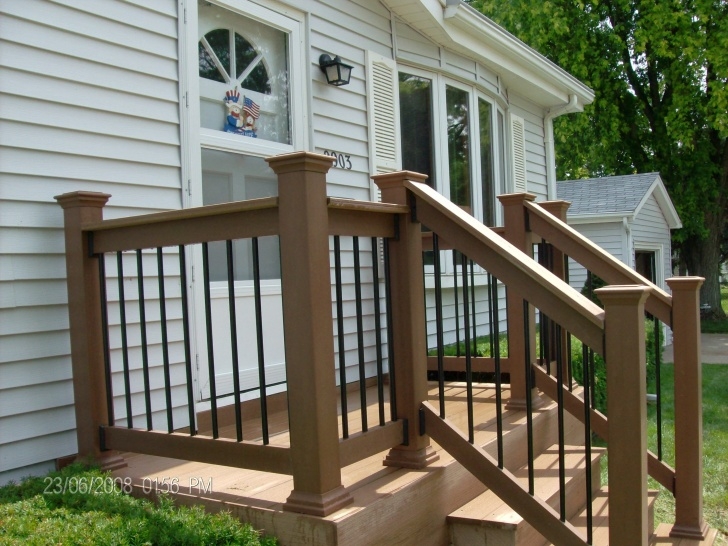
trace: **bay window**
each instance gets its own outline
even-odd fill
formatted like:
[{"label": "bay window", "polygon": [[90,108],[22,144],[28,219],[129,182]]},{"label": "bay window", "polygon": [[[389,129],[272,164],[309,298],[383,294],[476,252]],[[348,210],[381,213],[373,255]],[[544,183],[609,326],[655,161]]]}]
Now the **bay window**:
[{"label": "bay window", "polygon": [[428,183],[456,204],[489,226],[495,226],[499,219],[496,196],[504,192],[506,171],[505,162],[504,114],[490,99],[475,87],[450,80],[439,74],[431,74],[412,68],[406,68],[399,71],[400,119],[402,150],[402,168],[429,175]]}]

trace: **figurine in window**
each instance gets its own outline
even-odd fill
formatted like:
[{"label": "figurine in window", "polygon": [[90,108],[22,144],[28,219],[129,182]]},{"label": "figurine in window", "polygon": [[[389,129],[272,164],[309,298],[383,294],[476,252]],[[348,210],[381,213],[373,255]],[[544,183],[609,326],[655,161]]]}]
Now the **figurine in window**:
[{"label": "figurine in window", "polygon": [[242,105],[239,101],[240,97],[240,93],[235,89],[230,91],[226,92],[226,97],[225,104],[227,108],[227,115],[224,130],[227,132],[236,133],[240,133],[244,124],[242,118],[241,120]]}]

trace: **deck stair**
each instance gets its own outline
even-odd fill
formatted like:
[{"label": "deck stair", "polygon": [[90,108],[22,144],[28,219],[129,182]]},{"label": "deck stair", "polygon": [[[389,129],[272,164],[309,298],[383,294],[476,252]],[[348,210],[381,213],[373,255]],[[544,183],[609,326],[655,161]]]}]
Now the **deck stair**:
[{"label": "deck stair", "polygon": [[[488,490],[449,515],[447,519],[449,528],[452,546],[496,545],[501,546],[538,546],[546,543],[544,538],[496,495]],[[565,446],[566,488],[566,515],[569,519],[582,511],[586,497],[586,479],[584,446]],[[534,459],[535,494],[546,501],[555,510],[559,511],[559,454],[558,445],[554,444]],[[591,455],[592,483],[591,492],[596,495],[599,491],[600,483],[600,460],[605,450],[594,448]],[[513,473],[527,489],[528,468],[525,464]]]}]

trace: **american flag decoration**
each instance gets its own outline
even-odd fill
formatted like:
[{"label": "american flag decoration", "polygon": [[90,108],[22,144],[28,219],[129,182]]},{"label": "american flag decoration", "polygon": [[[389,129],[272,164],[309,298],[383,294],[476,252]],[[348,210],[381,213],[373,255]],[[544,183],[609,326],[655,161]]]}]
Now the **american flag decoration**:
[{"label": "american flag decoration", "polygon": [[244,101],[243,108],[244,113],[251,116],[255,119],[258,119],[260,115],[260,109],[259,105],[247,97],[244,97]]}]

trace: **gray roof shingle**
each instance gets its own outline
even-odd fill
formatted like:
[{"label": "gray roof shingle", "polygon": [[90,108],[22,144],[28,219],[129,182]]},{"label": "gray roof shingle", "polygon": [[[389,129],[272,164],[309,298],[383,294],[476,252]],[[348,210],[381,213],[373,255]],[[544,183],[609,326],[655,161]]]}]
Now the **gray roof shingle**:
[{"label": "gray roof shingle", "polygon": [[558,199],[572,202],[572,204],[568,211],[568,216],[596,215],[618,213],[633,214],[660,173],[653,172],[640,174],[562,181],[557,181],[557,191]]}]

